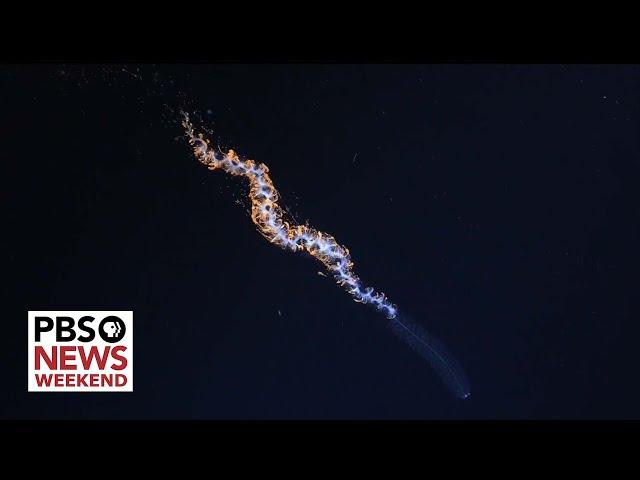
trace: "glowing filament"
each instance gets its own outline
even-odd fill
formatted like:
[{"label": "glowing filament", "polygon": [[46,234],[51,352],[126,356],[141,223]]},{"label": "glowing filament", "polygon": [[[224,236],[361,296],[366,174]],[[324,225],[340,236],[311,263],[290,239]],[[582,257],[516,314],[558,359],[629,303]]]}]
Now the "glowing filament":
[{"label": "glowing filament", "polygon": [[375,292],[372,287],[364,287],[358,276],[353,273],[353,263],[347,248],[338,244],[332,236],[305,225],[292,225],[285,221],[283,211],[277,203],[279,196],[269,175],[269,169],[264,163],[257,164],[252,160],[241,160],[232,149],[225,154],[216,154],[201,134],[196,135],[187,114],[183,113],[182,124],[197,159],[211,170],[221,169],[230,174],[247,178],[250,185],[249,195],[252,205],[251,217],[259,232],[269,241],[283,248],[294,251],[303,250],[321,262],[339,284],[352,296],[355,301],[373,305],[390,319],[395,318],[398,311],[382,292]]}]

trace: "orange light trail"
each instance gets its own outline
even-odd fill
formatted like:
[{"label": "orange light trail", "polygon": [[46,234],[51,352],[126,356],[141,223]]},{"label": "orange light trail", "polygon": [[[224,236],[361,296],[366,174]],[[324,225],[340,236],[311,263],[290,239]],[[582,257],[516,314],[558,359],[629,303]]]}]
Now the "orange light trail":
[{"label": "orange light trail", "polygon": [[241,160],[234,150],[230,150],[225,154],[216,154],[202,134],[196,134],[187,114],[183,112],[183,125],[189,142],[198,161],[212,170],[220,169],[232,175],[247,178],[250,186],[249,197],[252,204],[251,217],[258,230],[269,242],[293,251],[304,251],[320,261],[333,276],[336,282],[348,292],[356,302],[371,304],[391,319],[397,317],[397,307],[381,292],[375,292],[372,287],[364,287],[360,279],[353,271],[353,263],[348,249],[337,243],[333,236],[304,225],[292,225],[284,219],[284,212],[278,204],[279,195],[269,175],[269,168],[263,163],[256,164],[253,160]]}]

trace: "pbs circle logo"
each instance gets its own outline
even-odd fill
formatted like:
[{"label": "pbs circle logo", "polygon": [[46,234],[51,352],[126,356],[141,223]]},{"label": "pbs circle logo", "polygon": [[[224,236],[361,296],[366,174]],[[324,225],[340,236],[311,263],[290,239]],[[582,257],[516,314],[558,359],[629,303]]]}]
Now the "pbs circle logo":
[{"label": "pbs circle logo", "polygon": [[126,327],[123,320],[116,316],[107,316],[99,323],[99,335],[105,342],[112,343],[118,342],[126,335]]}]

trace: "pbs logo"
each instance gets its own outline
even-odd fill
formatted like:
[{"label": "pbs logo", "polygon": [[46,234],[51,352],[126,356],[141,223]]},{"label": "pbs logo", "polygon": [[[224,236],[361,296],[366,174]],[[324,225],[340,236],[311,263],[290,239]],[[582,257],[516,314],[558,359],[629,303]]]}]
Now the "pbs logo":
[{"label": "pbs logo", "polygon": [[120,316],[112,315],[106,315],[101,320],[99,315],[60,315],[36,316],[34,320],[35,332],[35,338],[38,342],[42,336],[49,334],[54,334],[56,342],[71,342],[76,341],[86,343],[92,342],[98,338],[107,343],[118,343],[124,338],[127,332],[127,326],[124,320]]},{"label": "pbs logo", "polygon": [[133,311],[28,311],[28,392],[47,392],[51,391],[66,392],[133,392]]},{"label": "pbs logo", "polygon": [[108,316],[100,322],[98,331],[100,336],[105,342],[112,343],[118,342],[126,335],[126,326],[122,319],[116,316]]}]

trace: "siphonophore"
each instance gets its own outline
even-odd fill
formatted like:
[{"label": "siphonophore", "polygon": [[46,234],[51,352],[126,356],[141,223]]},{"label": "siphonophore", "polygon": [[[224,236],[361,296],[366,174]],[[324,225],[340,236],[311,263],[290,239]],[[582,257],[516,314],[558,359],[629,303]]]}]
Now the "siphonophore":
[{"label": "siphonophore", "polygon": [[220,169],[232,175],[243,177],[249,181],[249,197],[251,201],[251,217],[259,232],[270,242],[290,251],[303,251],[320,261],[333,276],[336,282],[357,302],[371,305],[386,316],[393,332],[430,363],[443,380],[451,392],[458,398],[467,398],[470,394],[469,384],[463,370],[455,359],[446,349],[442,343],[416,324],[405,317],[399,316],[397,307],[381,292],[377,292],[371,287],[365,287],[353,270],[353,263],[348,249],[337,242],[331,235],[317,230],[307,225],[293,225],[286,221],[283,210],[278,204],[279,195],[269,175],[269,168],[264,164],[247,159],[243,160],[231,149],[226,153],[216,153],[202,134],[196,134],[187,113],[182,112],[182,123],[189,143],[198,161],[212,170]]}]

